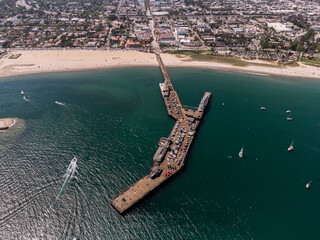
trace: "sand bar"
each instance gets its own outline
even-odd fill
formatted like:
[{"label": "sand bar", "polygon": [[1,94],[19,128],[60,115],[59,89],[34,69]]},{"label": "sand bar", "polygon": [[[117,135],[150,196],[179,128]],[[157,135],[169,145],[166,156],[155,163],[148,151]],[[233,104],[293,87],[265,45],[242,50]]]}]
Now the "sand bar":
[{"label": "sand bar", "polygon": [[[147,53],[136,51],[117,51],[95,50],[69,50],[12,50],[0,60],[0,77],[34,73],[70,71],[96,69],[102,69],[112,67],[145,66],[158,66],[156,58],[153,53]],[[262,66],[255,65],[239,66],[235,66],[231,64],[210,61],[192,61],[187,58],[183,58],[170,54],[161,54],[164,64],[168,67],[190,67],[220,69],[256,73],[281,75],[286,76],[312,78],[316,78],[320,79],[320,68],[300,63],[299,66],[293,67],[276,68],[270,64],[269,68],[266,63]],[[22,54],[16,59],[9,59],[12,54]],[[248,62],[257,63],[261,63],[260,60]]]},{"label": "sand bar", "polygon": [[5,119],[0,119],[0,130],[6,130],[13,126],[14,126],[14,125],[16,122],[17,121],[13,118],[3,118]]}]

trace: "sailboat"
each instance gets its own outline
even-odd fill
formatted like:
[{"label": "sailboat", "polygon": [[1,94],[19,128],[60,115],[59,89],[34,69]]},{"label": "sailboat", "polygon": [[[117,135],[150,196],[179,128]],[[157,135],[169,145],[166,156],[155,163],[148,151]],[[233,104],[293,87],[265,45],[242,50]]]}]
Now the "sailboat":
[{"label": "sailboat", "polygon": [[294,145],[293,147],[294,141],[292,141],[292,142],[288,148],[288,152],[293,151],[294,151]]},{"label": "sailboat", "polygon": [[306,188],[309,189],[311,184],[311,181],[306,184]]},{"label": "sailboat", "polygon": [[240,149],[239,156],[240,158],[244,158],[244,152],[243,154],[244,150],[244,148],[242,145],[241,151]]},{"label": "sailboat", "polygon": [[24,95],[25,94],[23,90],[21,90],[21,95]]}]

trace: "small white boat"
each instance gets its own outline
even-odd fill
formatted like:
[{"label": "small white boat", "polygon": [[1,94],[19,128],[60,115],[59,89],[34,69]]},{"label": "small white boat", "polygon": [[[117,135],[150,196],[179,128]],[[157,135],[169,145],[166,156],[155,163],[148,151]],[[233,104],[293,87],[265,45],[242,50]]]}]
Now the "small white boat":
[{"label": "small white boat", "polygon": [[290,112],[286,119],[288,120],[286,121],[292,121],[291,112]]},{"label": "small white boat", "polygon": [[290,151],[294,151],[294,145],[293,147],[294,141],[292,141],[292,142],[288,148],[289,153]]},{"label": "small white boat", "polygon": [[72,163],[76,163],[77,161],[77,157],[74,157],[71,162]]},{"label": "small white boat", "polygon": [[311,184],[311,181],[306,184],[306,188],[309,189]]},{"label": "small white boat", "polygon": [[55,104],[63,106],[67,107],[65,106],[68,106],[64,103],[57,101],[55,101]]},{"label": "small white boat", "polygon": [[24,95],[25,94],[23,90],[21,90],[21,95]]},{"label": "small white boat", "polygon": [[266,107],[260,107],[260,110],[266,110]]},{"label": "small white boat", "polygon": [[291,110],[287,110],[286,113],[291,113]]},{"label": "small white boat", "polygon": [[239,153],[239,157],[242,158],[244,158],[244,147],[242,147]]}]

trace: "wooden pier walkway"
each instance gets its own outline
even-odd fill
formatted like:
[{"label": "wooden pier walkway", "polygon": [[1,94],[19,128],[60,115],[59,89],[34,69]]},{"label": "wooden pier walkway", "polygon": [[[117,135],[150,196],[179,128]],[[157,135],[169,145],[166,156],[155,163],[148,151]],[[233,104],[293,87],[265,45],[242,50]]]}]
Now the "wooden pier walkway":
[{"label": "wooden pier walkway", "polygon": [[211,96],[211,92],[205,92],[205,93],[198,107],[193,109],[187,108],[183,108],[177,93],[174,88],[162,60],[160,55],[156,54],[157,59],[165,82],[160,83],[160,89],[169,115],[177,120],[168,138],[162,138],[159,142],[159,147],[153,158],[154,162],[150,173],[135,183],[125,191],[121,193],[110,201],[111,205],[121,214],[125,212],[151,192],[168,179],[177,173],[184,165],[191,145],[195,136],[196,130],[200,123],[207,105]]}]

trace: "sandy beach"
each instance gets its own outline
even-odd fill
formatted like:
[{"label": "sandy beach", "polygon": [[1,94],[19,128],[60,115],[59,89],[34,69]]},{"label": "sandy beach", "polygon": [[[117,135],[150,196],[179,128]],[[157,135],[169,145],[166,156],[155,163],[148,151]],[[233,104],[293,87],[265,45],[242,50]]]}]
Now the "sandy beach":
[{"label": "sandy beach", "polygon": [[[11,51],[0,60],[0,77],[46,72],[55,72],[81,70],[98,69],[113,67],[140,66],[158,66],[156,58],[153,53],[145,53],[137,51],[114,51],[92,50],[9,50]],[[299,66],[293,67],[275,67],[271,64],[266,62],[262,62],[258,60],[248,61],[249,65],[242,67],[226,63],[222,63],[210,61],[192,61],[186,57],[184,58],[169,54],[160,54],[166,66],[171,67],[194,67],[218,69],[246,72],[255,74],[268,75],[272,74],[296,77],[313,78],[320,78],[320,68],[299,63]],[[22,54],[16,59],[11,57],[16,54]],[[264,63],[263,66],[256,65],[258,63]],[[256,63],[251,66],[250,63]]]}]

